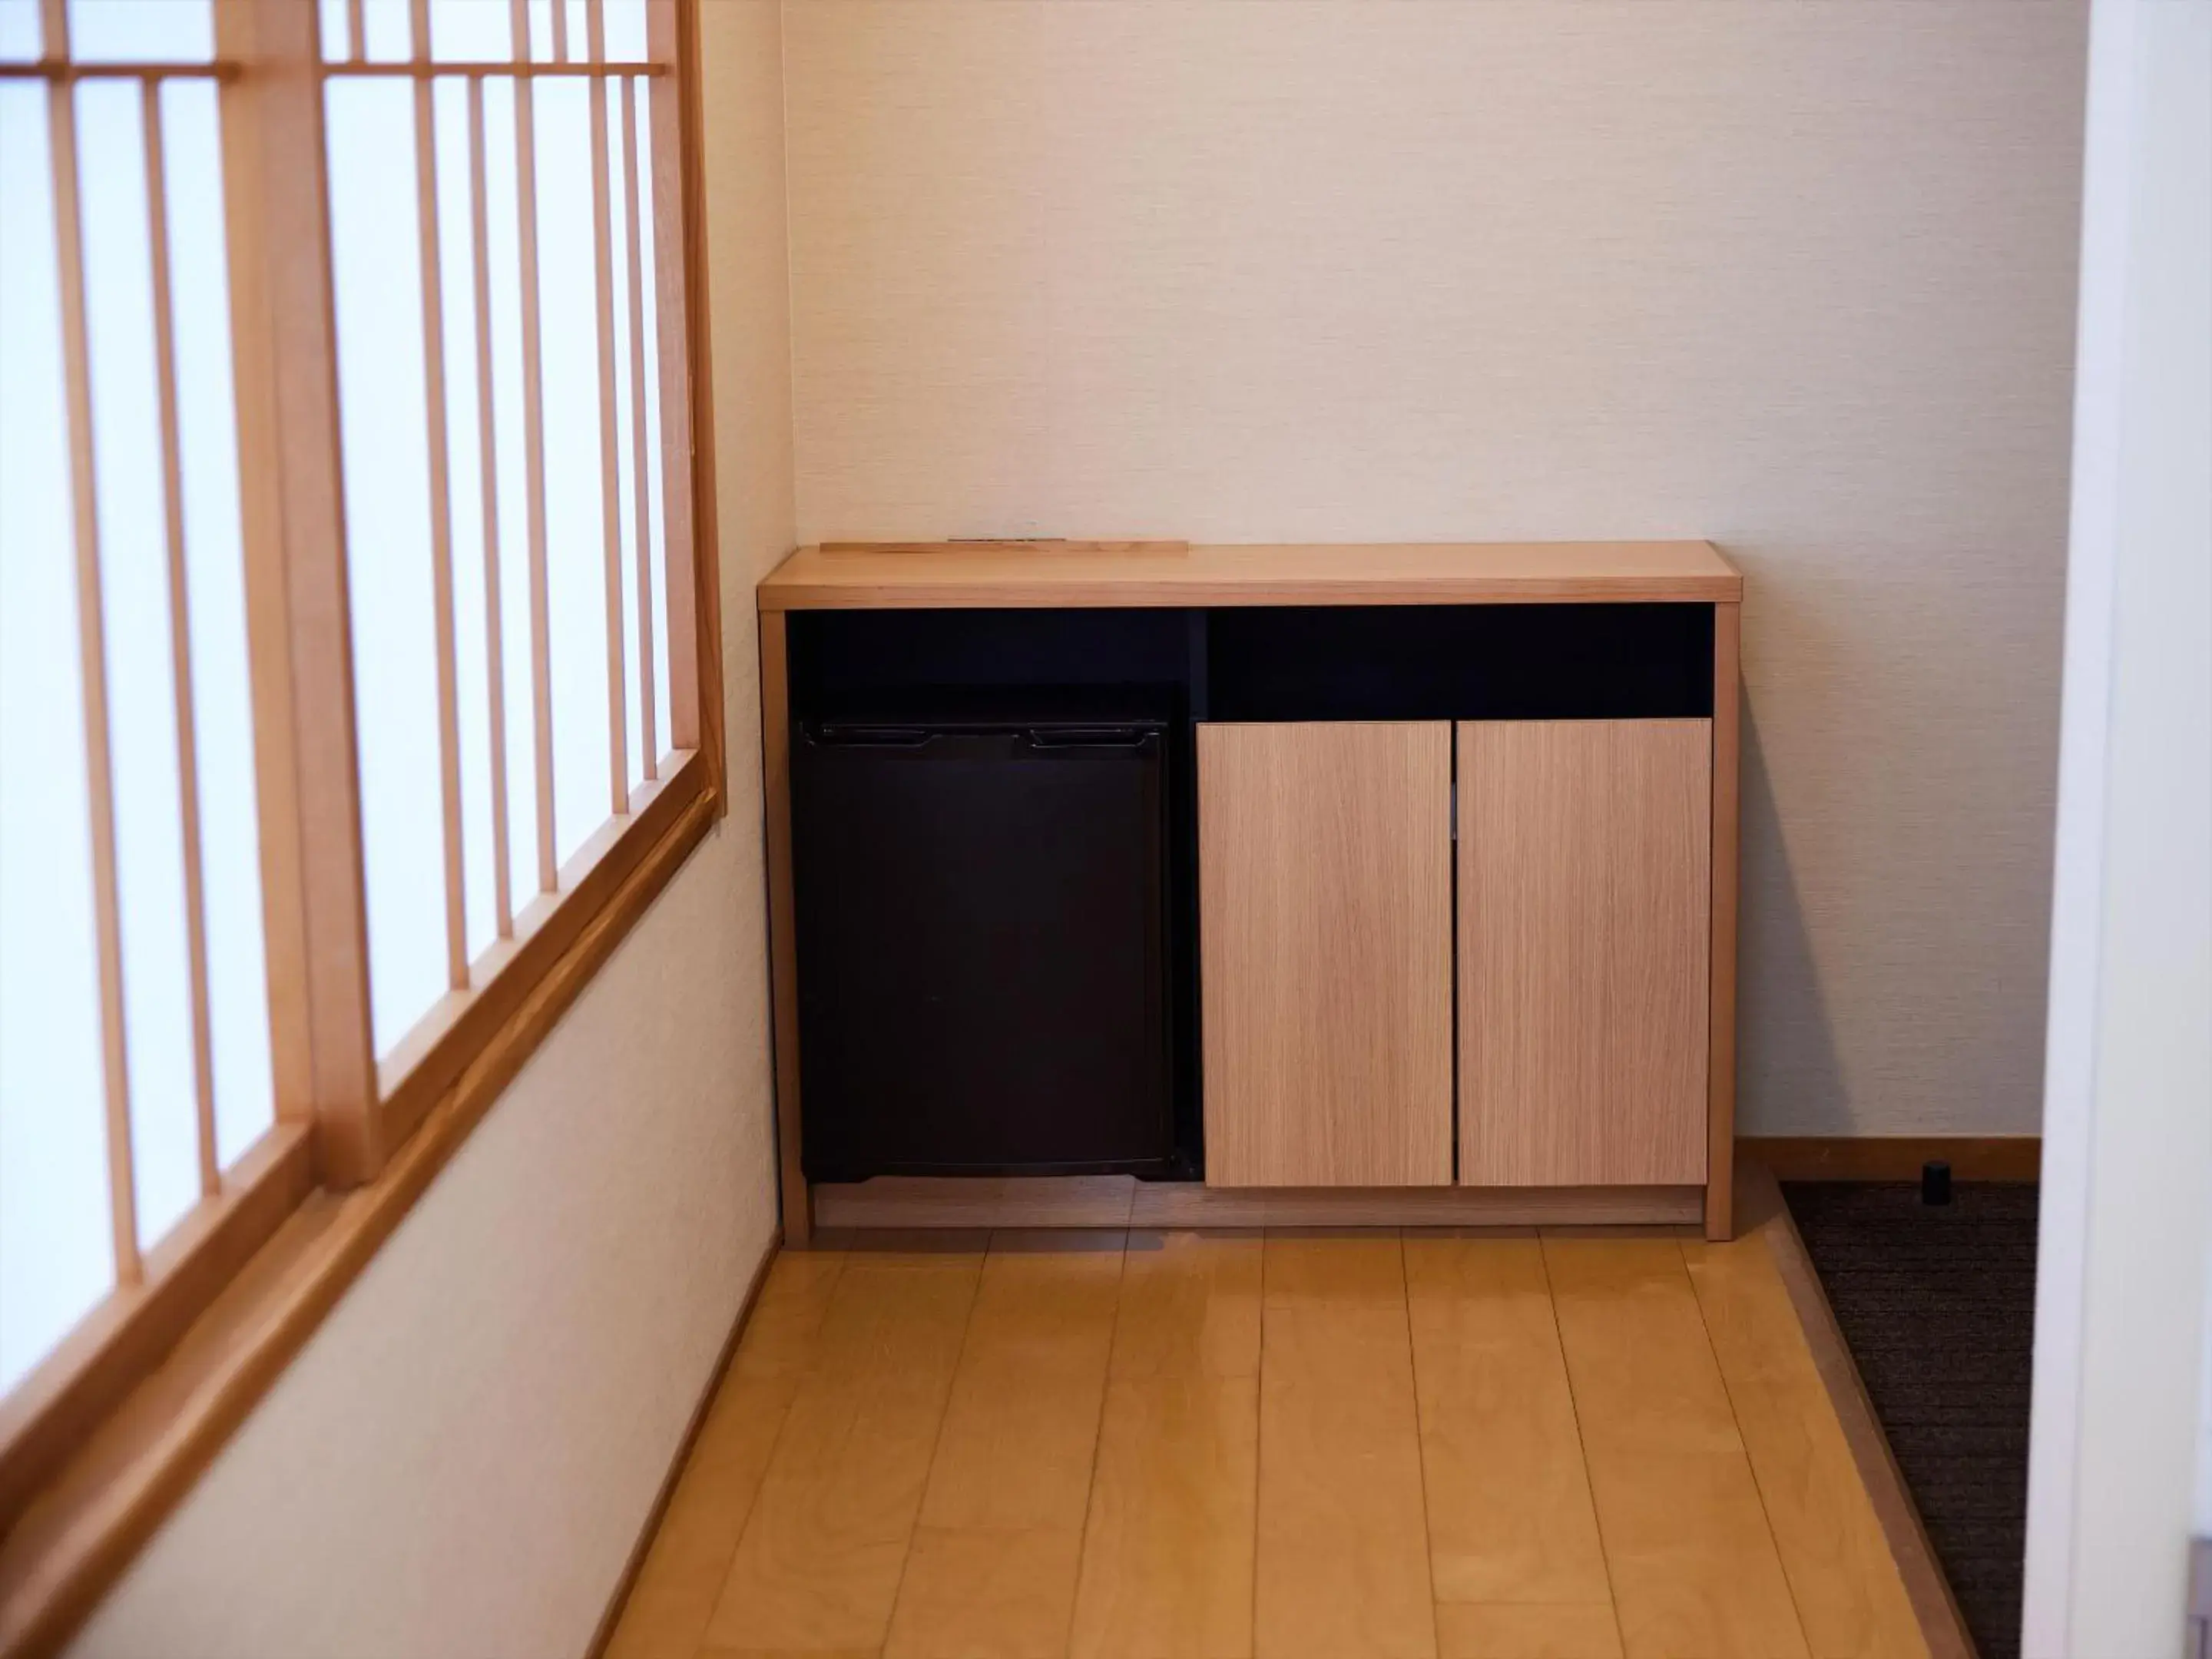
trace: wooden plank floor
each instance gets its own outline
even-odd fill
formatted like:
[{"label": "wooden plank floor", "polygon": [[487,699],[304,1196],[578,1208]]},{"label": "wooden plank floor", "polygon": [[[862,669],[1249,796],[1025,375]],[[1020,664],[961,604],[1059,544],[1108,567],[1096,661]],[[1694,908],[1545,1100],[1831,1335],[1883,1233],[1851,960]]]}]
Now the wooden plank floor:
[{"label": "wooden plank floor", "polygon": [[1278,1231],[1265,1234],[1000,1231],[787,1255],[776,1261],[610,1643],[613,1659],[1924,1659],[1929,1650],[1765,1238],[1716,1246],[1669,1236]]}]

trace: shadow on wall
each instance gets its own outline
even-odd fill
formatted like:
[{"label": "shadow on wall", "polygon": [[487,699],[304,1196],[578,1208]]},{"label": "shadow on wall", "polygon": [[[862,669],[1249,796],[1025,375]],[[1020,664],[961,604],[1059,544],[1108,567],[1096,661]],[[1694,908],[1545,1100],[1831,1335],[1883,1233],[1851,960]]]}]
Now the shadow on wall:
[{"label": "shadow on wall", "polygon": [[1807,925],[1801,890],[1791,866],[1748,689],[1740,689],[1740,892],[1738,981],[1738,1133],[1843,1133],[1852,1129],[1850,1102]]}]

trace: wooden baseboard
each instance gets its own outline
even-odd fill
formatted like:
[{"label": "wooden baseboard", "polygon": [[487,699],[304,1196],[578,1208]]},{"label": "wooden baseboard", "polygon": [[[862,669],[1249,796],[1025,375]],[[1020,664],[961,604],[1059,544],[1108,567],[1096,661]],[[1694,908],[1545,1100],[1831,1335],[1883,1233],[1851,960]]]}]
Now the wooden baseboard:
[{"label": "wooden baseboard", "polygon": [[1763,1235],[1796,1312],[1808,1348],[1888,1546],[1932,1659],[1976,1659],[1976,1649],[1814,1267],[1772,1174],[1755,1159],[1740,1156],[1736,1188],[1737,1212],[1745,1236]]},{"label": "wooden baseboard", "polygon": [[1777,1181],[1917,1181],[1923,1164],[1935,1158],[1948,1161],[1955,1180],[2033,1182],[2039,1178],[2041,1142],[2039,1135],[1983,1137],[1745,1137],[1736,1141],[1740,1158],[1762,1163]]},{"label": "wooden baseboard", "polygon": [[824,1183],[811,1189],[816,1224],[829,1229],[1038,1227],[1237,1228],[1318,1225],[1373,1226],[1690,1225],[1701,1222],[1705,1195],[1703,1187],[1490,1188],[1216,1188],[1196,1182],[1152,1182],[1122,1176],[982,1178],[886,1176],[854,1184]]},{"label": "wooden baseboard", "polygon": [[705,1386],[697,1399],[650,1508],[586,1651],[586,1659],[603,1659],[665,1518],[677,1486],[724,1381],[782,1243],[780,1231],[773,1235],[753,1274],[736,1317]]}]

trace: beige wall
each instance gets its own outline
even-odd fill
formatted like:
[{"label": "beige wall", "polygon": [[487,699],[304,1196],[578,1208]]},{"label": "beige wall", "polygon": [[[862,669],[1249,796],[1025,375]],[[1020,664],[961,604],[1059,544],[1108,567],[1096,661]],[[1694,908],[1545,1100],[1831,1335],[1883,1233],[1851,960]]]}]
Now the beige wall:
[{"label": "beige wall", "polygon": [[626,1559],[775,1223],[763,948],[753,580],[792,543],[778,9],[770,0],[710,0],[706,10],[707,131],[732,807],[94,1615],[71,1651],[81,1659],[553,1659],[582,1652]]},{"label": "beige wall", "polygon": [[1166,535],[1213,540],[1711,536],[1747,573],[1743,1123],[1753,1133],[2032,1132],[2037,1124],[2058,668],[2085,28],[2075,0],[791,0],[786,21],[799,536]]}]

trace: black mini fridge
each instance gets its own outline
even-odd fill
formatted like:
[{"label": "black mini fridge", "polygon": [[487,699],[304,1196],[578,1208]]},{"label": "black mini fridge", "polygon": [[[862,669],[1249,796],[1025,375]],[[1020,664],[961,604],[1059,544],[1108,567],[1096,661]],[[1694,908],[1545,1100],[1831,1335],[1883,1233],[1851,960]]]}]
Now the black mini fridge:
[{"label": "black mini fridge", "polygon": [[805,1172],[811,1181],[854,1181],[880,1174],[1161,1173],[1174,1141],[1168,969],[1168,721],[1144,720],[950,720],[899,725],[808,720],[793,732],[792,782]]}]

